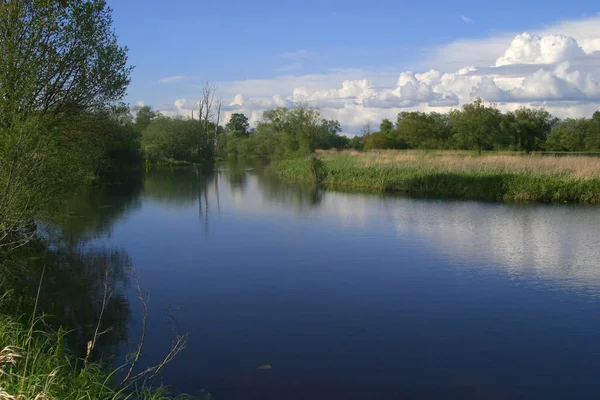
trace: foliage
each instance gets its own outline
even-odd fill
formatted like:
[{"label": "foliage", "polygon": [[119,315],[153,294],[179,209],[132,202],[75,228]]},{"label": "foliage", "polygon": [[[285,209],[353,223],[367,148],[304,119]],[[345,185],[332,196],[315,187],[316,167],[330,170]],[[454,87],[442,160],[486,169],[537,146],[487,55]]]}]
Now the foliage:
[{"label": "foliage", "polygon": [[226,129],[228,133],[234,137],[246,137],[249,132],[249,120],[244,114],[240,113],[233,113],[231,116],[229,121],[226,125]]},{"label": "foliage", "polygon": [[[123,132],[130,121],[123,120],[118,103],[125,93],[131,70],[127,65],[126,48],[119,46],[112,28],[111,11],[102,0],[66,0],[60,1],[30,1],[0,2],[0,107],[0,199],[0,247],[10,247],[28,240],[31,224],[60,193],[71,191],[100,171],[111,167],[115,158],[123,156],[133,157],[136,139],[131,132]],[[118,154],[122,145],[126,154]]]},{"label": "foliage", "polygon": [[198,136],[205,138],[204,126],[200,121],[188,119],[159,116],[150,121],[148,125],[142,132],[141,143],[143,151],[147,161],[155,163],[170,159],[174,160],[192,162],[199,162],[204,158],[196,153]]},{"label": "foliage", "polygon": [[118,45],[116,36],[112,29],[111,11],[104,0],[74,0],[52,1],[37,0],[33,1],[12,1],[0,3],[0,60],[0,129],[5,129],[36,114],[47,115],[57,122],[64,118],[85,111],[104,109],[108,104],[118,101],[124,96],[131,70],[127,65],[127,49]]},{"label": "foliage", "polygon": [[319,110],[303,105],[299,105],[292,109],[282,107],[265,111],[263,115],[263,120],[259,122],[255,131],[249,133],[246,137],[230,135],[226,138],[225,151],[228,157],[233,158],[273,160],[300,156],[305,156],[311,153],[317,148],[327,149],[336,148],[340,149],[347,147],[349,141],[346,137],[339,135],[341,129],[339,122],[322,118]]},{"label": "foliage", "polygon": [[141,133],[143,130],[147,128],[150,122],[161,115],[159,112],[153,110],[152,107],[145,105],[139,106],[134,107],[133,111],[135,112],[135,116],[134,127],[136,131]]},{"label": "foliage", "polygon": [[497,146],[503,148],[508,148],[513,150],[529,152],[542,149],[548,135],[556,124],[558,120],[552,116],[545,110],[522,107],[513,112],[506,113],[502,119],[502,136],[496,139]]},{"label": "foliage", "polygon": [[452,110],[449,115],[454,133],[453,139],[457,144],[459,148],[468,149],[474,149],[480,152],[483,150],[491,150],[493,147],[493,140],[501,121],[501,114],[495,107],[486,107],[480,98],[473,103],[464,105],[461,110]]}]

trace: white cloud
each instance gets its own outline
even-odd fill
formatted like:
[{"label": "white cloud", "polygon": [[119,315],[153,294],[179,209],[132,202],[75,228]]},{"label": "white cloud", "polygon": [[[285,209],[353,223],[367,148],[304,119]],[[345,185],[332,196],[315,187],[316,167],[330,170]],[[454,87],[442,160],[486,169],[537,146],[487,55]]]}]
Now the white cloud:
[{"label": "white cloud", "polygon": [[461,18],[465,23],[470,24],[474,22],[474,20],[469,17],[462,15],[461,14]]},{"label": "white cloud", "polygon": [[586,54],[577,41],[572,37],[560,35],[549,35],[541,37],[537,35],[524,32],[514,38],[504,55],[496,60],[496,66],[516,64],[550,64],[584,57]]},{"label": "white cloud", "polygon": [[280,54],[280,57],[285,59],[292,60],[296,61],[301,60],[308,58],[310,54],[307,50],[301,49],[292,52],[288,52]]},{"label": "white cloud", "polygon": [[169,84],[181,82],[187,78],[186,76],[180,76],[172,76],[163,78],[158,81],[161,84]]},{"label": "white cloud", "polygon": [[[459,41],[431,50],[426,65],[416,71],[404,71],[391,67],[329,70],[321,74],[295,75],[280,75],[271,79],[219,82],[219,95],[229,100],[224,108],[225,121],[234,112],[243,112],[256,124],[265,109],[282,106],[289,107],[300,102],[319,107],[325,117],[339,120],[346,133],[358,133],[361,126],[369,121],[375,128],[383,118],[395,119],[396,113],[409,109],[444,112],[480,97],[487,101],[496,102],[502,110],[512,110],[522,105],[542,106],[560,117],[588,115],[600,106],[600,16],[579,21],[568,21],[538,31],[496,35],[485,39]],[[300,63],[310,55],[305,49],[279,55],[295,64]],[[169,107],[171,111],[188,115],[191,109],[186,100]]]}]

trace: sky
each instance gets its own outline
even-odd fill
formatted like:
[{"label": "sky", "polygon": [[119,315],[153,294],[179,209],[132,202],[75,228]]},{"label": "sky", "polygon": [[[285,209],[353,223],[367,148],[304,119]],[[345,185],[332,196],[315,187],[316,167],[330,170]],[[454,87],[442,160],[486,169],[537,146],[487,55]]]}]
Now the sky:
[{"label": "sky", "polygon": [[395,119],[398,112],[414,110],[446,112],[480,97],[504,110],[512,110],[522,106],[543,107],[559,117],[589,116],[600,107],[600,5],[592,0],[562,1],[409,1],[305,0],[301,2],[262,0],[249,1],[153,0],[107,0],[113,11],[114,27],[121,44],[129,47],[129,62],[135,66],[126,101],[133,105],[147,103],[167,115],[190,116],[201,95],[202,82],[217,84],[217,94],[224,103],[222,120],[227,120],[233,112],[243,112],[256,124],[264,110],[279,106],[291,107],[300,102],[319,108],[325,118],[339,120],[345,133],[351,136],[367,123],[377,126],[383,118]]}]

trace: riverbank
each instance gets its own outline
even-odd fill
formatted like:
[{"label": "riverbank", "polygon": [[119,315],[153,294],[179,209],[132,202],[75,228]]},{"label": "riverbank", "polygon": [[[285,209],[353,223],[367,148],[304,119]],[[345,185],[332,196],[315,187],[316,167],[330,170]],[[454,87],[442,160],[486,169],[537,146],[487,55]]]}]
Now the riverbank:
[{"label": "riverbank", "polygon": [[31,329],[18,318],[0,310],[0,399],[103,399],[112,400],[123,399],[166,400],[171,399],[165,393],[164,388],[155,389],[145,388],[119,387],[115,374],[104,369],[97,363],[86,363],[82,360],[77,364],[64,349],[64,332],[53,333],[47,330]]},{"label": "riverbank", "polygon": [[477,155],[471,152],[449,151],[380,151],[366,152],[345,151],[341,152],[318,152],[316,157],[281,161],[273,164],[272,169],[285,180],[313,182],[328,187],[332,187],[402,193],[420,195],[509,202],[521,201],[573,203],[600,203],[600,157],[524,155],[505,153]]}]

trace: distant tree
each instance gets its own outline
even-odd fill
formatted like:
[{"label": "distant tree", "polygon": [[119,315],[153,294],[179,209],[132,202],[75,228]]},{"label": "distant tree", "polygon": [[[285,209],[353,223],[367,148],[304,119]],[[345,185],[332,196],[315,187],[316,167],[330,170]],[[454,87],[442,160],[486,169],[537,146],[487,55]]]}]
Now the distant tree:
[{"label": "distant tree", "polygon": [[364,124],[363,125],[361,128],[361,132],[362,136],[366,136],[370,134],[371,134],[371,124],[372,123],[368,122]]},{"label": "distant tree", "polygon": [[450,118],[453,128],[455,140],[459,147],[477,150],[479,154],[483,149],[491,149],[493,146],[493,139],[500,125],[500,111],[494,107],[486,107],[483,103],[483,99],[478,99],[470,104],[465,104],[461,110],[454,110],[450,112]]},{"label": "distant tree", "polygon": [[587,151],[592,151],[596,152],[600,151],[600,111],[596,111],[593,115],[591,119],[588,124],[587,129],[585,141],[585,146]]},{"label": "distant tree", "polygon": [[248,136],[249,132],[249,121],[247,117],[242,113],[233,113],[229,121],[226,125],[226,129],[232,136],[237,137],[244,137]]},{"label": "distant tree", "polygon": [[366,150],[383,149],[387,148],[388,140],[382,132],[375,132],[365,137],[365,142],[364,147]]},{"label": "distant tree", "polygon": [[583,118],[574,119],[570,118],[558,123],[549,136],[545,144],[547,149],[553,151],[565,151],[580,152],[586,150],[586,138],[590,122],[590,120]]},{"label": "distant tree", "polygon": [[368,135],[366,136],[361,136],[357,135],[357,136],[352,137],[349,142],[347,147],[350,149],[359,150],[363,150],[365,146],[365,140]]},{"label": "distant tree", "polygon": [[396,148],[443,148],[451,132],[448,116],[434,112],[432,113],[418,112],[402,112],[398,114],[396,127],[397,131]]},{"label": "distant tree", "polygon": [[[171,118],[162,116],[152,120],[148,126],[142,133],[141,141],[143,150],[147,160],[154,162],[166,159],[172,159],[180,161],[200,161],[196,152],[197,132],[203,132],[202,126],[202,122],[197,120],[185,119],[181,117]],[[205,140],[202,136],[201,140]]]},{"label": "distant tree", "polygon": [[338,121],[332,120],[327,120],[323,119],[315,132],[313,136],[313,148],[318,149],[343,149],[347,147],[349,143],[349,139],[345,136],[340,135],[341,131],[341,127]]},{"label": "distant tree", "polygon": [[501,128],[498,132],[500,136],[496,138],[496,143],[501,147],[507,146],[512,149],[529,152],[535,150],[541,149],[548,136],[552,130],[553,126],[557,123],[557,119],[553,117],[544,109],[534,109],[522,107],[513,112],[509,112],[502,116]]},{"label": "distant tree", "polygon": [[156,117],[160,116],[160,113],[155,111],[151,107],[147,105],[137,106],[133,109],[135,113],[134,127],[138,132],[142,132],[150,123]]}]

